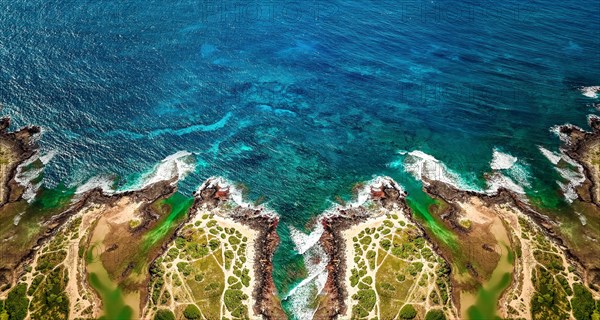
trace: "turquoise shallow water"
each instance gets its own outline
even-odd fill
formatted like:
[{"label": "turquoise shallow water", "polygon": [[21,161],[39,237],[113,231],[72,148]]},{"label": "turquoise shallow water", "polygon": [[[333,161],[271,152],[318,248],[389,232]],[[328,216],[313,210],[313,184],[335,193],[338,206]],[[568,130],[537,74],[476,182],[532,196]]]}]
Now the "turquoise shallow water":
[{"label": "turquoise shallow water", "polygon": [[98,174],[117,173],[126,185],[128,177],[147,170],[163,158],[182,149],[195,153],[198,163],[197,170],[180,184],[184,192],[189,193],[204,179],[215,174],[246,183],[251,200],[263,196],[282,217],[282,248],[277,252],[275,276],[282,295],[302,278],[302,256],[294,255],[286,224],[302,228],[311,218],[329,207],[337,194],[348,199],[354,183],[385,173],[405,184],[418,184],[398,167],[388,165],[401,159],[398,150],[421,150],[438,158],[473,185],[481,185],[495,146],[519,158],[531,176],[531,188],[553,195],[558,187],[549,162],[539,153],[538,144],[555,151],[559,143],[548,128],[566,122],[585,126],[585,115],[596,112],[592,100],[581,95],[578,86],[600,84],[600,3],[596,1],[505,1],[500,4],[487,1],[337,1],[329,2],[179,1],[137,1],[92,3],[85,1],[15,1],[4,4],[0,17],[0,99],[2,113],[14,117],[14,126],[33,124],[45,127],[41,145],[45,151],[55,150],[58,154],[49,164],[45,180],[51,186],[61,182],[77,185]]}]

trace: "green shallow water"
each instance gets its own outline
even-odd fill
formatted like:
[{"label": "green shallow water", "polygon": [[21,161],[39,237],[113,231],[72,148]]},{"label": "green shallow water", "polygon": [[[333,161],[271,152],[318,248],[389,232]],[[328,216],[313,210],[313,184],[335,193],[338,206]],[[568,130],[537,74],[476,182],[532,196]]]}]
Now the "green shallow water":
[{"label": "green shallow water", "polygon": [[510,283],[511,279],[511,273],[504,273],[490,288],[486,289],[481,288],[478,292],[476,305],[473,306],[468,309],[468,316],[469,320],[481,320],[502,319],[496,315],[497,303],[501,294],[507,287]]},{"label": "green shallow water", "polygon": [[54,212],[65,207],[70,202],[74,195],[76,188],[72,187],[67,187],[63,185],[59,185],[54,188],[41,187],[36,197],[29,208],[32,213],[39,213],[46,214],[49,212]]},{"label": "green shallow water", "polygon": [[440,240],[454,250],[458,249],[459,245],[455,235],[449,230],[435,219],[431,214],[429,208],[434,205],[438,204],[437,200],[430,198],[425,192],[420,191],[412,194],[407,197],[407,203],[413,212],[422,223],[422,224],[429,232],[434,237]]},{"label": "green shallow water", "polygon": [[507,272],[507,270],[511,270],[514,262],[514,254],[505,245],[504,247],[503,254],[489,281],[482,286],[477,292],[476,297],[475,304],[467,309],[468,320],[482,320],[501,319],[496,315],[498,301],[501,295],[511,282],[511,272]]},{"label": "green shallow water", "polygon": [[133,309],[125,303],[122,290],[114,285],[108,278],[108,274],[102,275],[93,272],[89,274],[90,283],[95,290],[99,293],[103,303],[104,309],[104,315],[99,318],[101,320],[128,320],[132,319],[133,313]]},{"label": "green shallow water", "polygon": [[122,290],[115,282],[111,280],[99,256],[98,243],[94,243],[88,250],[85,256],[89,280],[92,287],[98,294],[102,302],[103,308],[103,315],[98,319],[103,320],[131,320],[134,313],[133,307],[126,304],[124,294]]},{"label": "green shallow water", "polygon": [[[136,312],[133,308],[137,308],[137,306],[129,305],[126,300],[126,295],[116,282],[111,280],[99,257],[99,251],[95,249],[100,244],[95,244],[90,247],[86,254],[86,261],[91,285],[98,292],[103,303],[104,311],[104,315],[99,319],[104,320],[131,320]],[[163,215],[167,215],[160,224],[149,231],[143,238],[140,255],[132,258],[137,261],[136,265],[141,266],[147,266],[145,254],[168,234],[175,227],[188,212],[193,203],[193,198],[184,196],[182,193],[177,192],[168,198],[157,202],[157,208],[161,209]]]},{"label": "green shallow water", "polygon": [[167,206],[169,214],[165,220],[158,226],[147,233],[144,237],[142,248],[144,252],[147,252],[150,248],[164,237],[180,220],[183,216],[187,214],[193,203],[194,199],[190,197],[187,197],[181,193],[177,192],[168,198],[163,200],[158,200],[158,207]]}]

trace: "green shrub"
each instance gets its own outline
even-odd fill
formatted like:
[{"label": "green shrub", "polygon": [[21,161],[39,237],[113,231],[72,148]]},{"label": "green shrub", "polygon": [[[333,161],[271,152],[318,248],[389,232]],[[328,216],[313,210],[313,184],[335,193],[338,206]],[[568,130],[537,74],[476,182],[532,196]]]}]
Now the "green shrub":
[{"label": "green shrub", "polygon": [[244,269],[242,274],[241,279],[242,284],[246,287],[248,287],[250,284],[251,279],[249,275],[249,271],[248,269]]},{"label": "green shrub", "polygon": [[375,251],[371,250],[369,250],[368,252],[367,250],[366,257],[367,259],[371,259],[375,258],[376,255]]},{"label": "green shrub", "polygon": [[171,311],[167,309],[159,309],[156,314],[154,318],[154,320],[175,320],[175,316],[172,311]]},{"label": "green shrub", "polygon": [[22,320],[26,317],[29,301],[26,296],[26,284],[19,284],[14,288],[10,291],[5,302],[5,309],[10,316],[10,320]]},{"label": "green shrub", "polygon": [[241,242],[240,239],[234,236],[230,236],[229,239],[230,244],[235,245],[239,244]]},{"label": "green shrub", "polygon": [[364,245],[369,245],[371,243],[372,239],[370,236],[365,236],[367,237],[361,238],[359,242]]},{"label": "green shrub", "polygon": [[214,251],[220,247],[220,243],[219,241],[215,239],[211,239],[209,242],[209,247],[211,251]]},{"label": "green shrub", "polygon": [[[224,292],[223,301],[227,309],[233,314],[233,312],[241,307],[242,311],[247,310],[243,304],[243,300],[247,300],[249,297],[240,290],[233,290],[229,289]],[[241,312],[244,313],[246,312]]]},{"label": "green shrub", "polygon": [[369,312],[365,310],[360,306],[359,305],[355,305],[353,308],[353,320],[355,317],[362,318],[367,317],[369,314]]},{"label": "green shrub", "polygon": [[355,287],[357,285],[360,278],[359,273],[357,269],[353,268],[354,269],[351,269],[350,283],[352,287]]},{"label": "green shrub", "polygon": [[416,317],[417,313],[414,307],[410,304],[406,304],[400,311],[399,315],[401,319],[413,319]]},{"label": "green shrub", "polygon": [[413,262],[412,264],[407,267],[408,272],[413,276],[415,276],[422,271],[423,265],[423,263],[419,262]]},{"label": "green shrub", "polygon": [[387,251],[391,247],[391,243],[390,240],[386,239],[384,239],[380,241],[380,244],[383,249]]},{"label": "green shrub", "polygon": [[574,293],[569,285],[568,281],[565,277],[561,275],[557,275],[556,278],[563,288],[568,296],[570,296]]},{"label": "green shrub", "polygon": [[190,304],[188,304],[183,313],[185,318],[188,319],[200,319],[201,315],[200,311],[196,305]]},{"label": "green shrub", "polygon": [[428,311],[425,317],[425,320],[445,320],[447,319],[445,315],[442,310],[438,309],[434,309]]},{"label": "green shrub", "polygon": [[386,282],[381,284],[381,288],[384,290],[395,291],[395,287],[389,283]]},{"label": "green shrub", "polygon": [[574,317],[578,320],[587,320],[591,319],[593,313],[595,308],[595,302],[590,291],[581,284],[577,283],[573,285],[574,296],[571,301],[571,305],[573,310]]},{"label": "green shrub", "polygon": [[375,291],[371,289],[366,289],[368,290],[359,290],[357,293],[357,297],[359,301],[359,305],[367,311],[371,311],[374,307],[376,302],[376,295]]}]

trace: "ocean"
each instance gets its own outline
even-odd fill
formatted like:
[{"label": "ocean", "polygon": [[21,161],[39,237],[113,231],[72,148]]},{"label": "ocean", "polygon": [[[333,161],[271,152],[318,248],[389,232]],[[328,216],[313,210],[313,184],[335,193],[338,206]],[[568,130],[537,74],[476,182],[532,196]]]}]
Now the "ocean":
[{"label": "ocean", "polygon": [[[525,193],[551,203],[560,188],[557,174],[539,147],[558,152],[559,140],[550,130],[553,126],[568,123],[586,127],[586,115],[597,113],[599,99],[582,95],[581,87],[600,85],[600,4],[597,0],[465,1],[177,1],[67,1],[13,0],[0,2],[0,112],[13,118],[13,128],[36,124],[44,128],[40,143],[43,154],[55,154],[47,165],[44,180],[48,186],[80,186],[95,176],[109,177],[115,188],[130,188],[162,160],[183,150],[193,154],[194,165],[179,187],[187,196],[207,178],[216,175],[245,184],[249,200],[262,199],[282,217],[279,231],[283,242],[275,257],[275,278],[280,296],[285,297],[311,272],[305,267],[306,255],[298,254],[290,232],[309,232],[313,218],[339,201],[351,201],[353,185],[380,175],[389,175],[409,190],[418,193],[420,184],[407,164],[420,163],[415,154],[434,156],[445,169],[438,172],[459,185],[479,190],[486,189],[484,175],[495,162]],[[283,302],[290,313],[298,311],[292,297]]]}]

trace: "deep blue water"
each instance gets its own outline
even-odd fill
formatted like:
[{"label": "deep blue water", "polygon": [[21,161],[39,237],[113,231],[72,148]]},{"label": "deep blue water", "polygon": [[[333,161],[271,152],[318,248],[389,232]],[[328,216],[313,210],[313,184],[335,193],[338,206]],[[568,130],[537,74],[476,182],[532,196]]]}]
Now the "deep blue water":
[{"label": "deep blue water", "polygon": [[[579,93],[578,86],[600,85],[600,2],[596,0],[536,1],[330,1],[264,2],[242,1],[72,1],[7,0],[0,2],[0,98],[4,113],[14,118],[15,127],[32,123],[45,128],[41,148],[60,153],[49,163],[46,178],[50,186],[60,181],[75,185],[101,173],[116,173],[124,177],[147,170],[165,157],[182,149],[194,152],[201,166],[181,184],[188,194],[206,177],[217,174],[248,185],[253,199],[263,194],[286,223],[300,227],[330,205],[336,195],[348,196],[353,184],[380,174],[388,174],[404,183],[411,183],[402,170],[387,165],[399,159],[398,150],[423,150],[477,183],[488,169],[494,146],[527,162],[535,181],[554,187],[550,164],[539,154],[538,144],[557,151],[558,141],[548,128],[568,122],[585,127],[586,115],[595,112],[590,100]],[[278,253],[276,275],[283,291],[288,289],[285,279],[296,276],[285,267],[301,258]],[[284,248],[291,246],[283,226]]]}]

